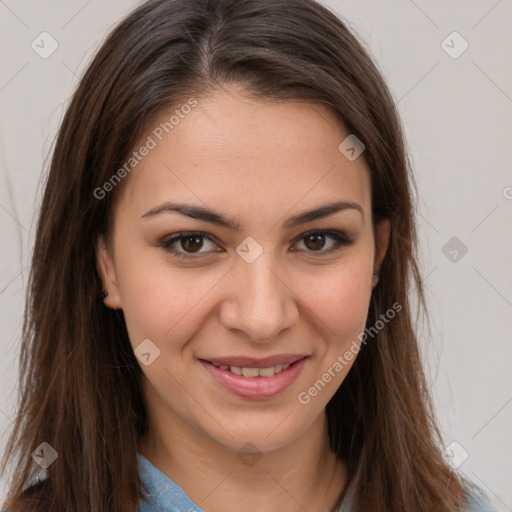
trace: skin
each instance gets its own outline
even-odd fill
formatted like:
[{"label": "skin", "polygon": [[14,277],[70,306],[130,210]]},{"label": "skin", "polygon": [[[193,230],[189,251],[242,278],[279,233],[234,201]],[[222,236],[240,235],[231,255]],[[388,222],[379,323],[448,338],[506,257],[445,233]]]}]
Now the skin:
[{"label": "skin", "polygon": [[[379,268],[389,245],[390,221],[381,221],[374,236],[371,213],[371,187],[369,170],[363,156],[350,162],[337,148],[349,134],[326,107],[309,103],[252,101],[232,87],[210,93],[159,142],[126,178],[115,206],[110,242],[100,239],[97,248],[98,271],[107,294],[106,306],[123,310],[133,349],[149,338],[161,353],[149,366],[141,365],[144,376],[143,390],[151,432],[139,442],[139,452],[183,488],[195,503],[208,512],[332,510],[345,485],[346,467],[329,448],[325,407],[345,377],[354,360],[344,367],[306,406],[298,401],[299,392],[307,391],[364,330],[372,289],[377,283],[373,268]],[[225,356],[263,357],[283,353],[310,355],[293,385],[274,398],[255,400],[237,397],[218,385],[199,363],[198,358]],[[241,222],[239,233],[171,211],[143,218],[145,213],[167,201],[205,206]],[[361,205],[363,214],[352,208],[287,230],[282,224],[293,215],[342,198]],[[176,251],[197,257],[183,261],[157,244],[161,239],[185,231],[208,232],[214,239],[192,247],[175,242]],[[353,244],[328,252],[335,242],[327,236],[319,251],[301,235],[312,230],[337,230],[354,239]],[[237,246],[250,235],[264,251],[250,264],[236,253]],[[247,442],[256,447],[259,459],[249,467],[236,454]],[[170,116],[166,112],[149,126],[148,134]]]}]

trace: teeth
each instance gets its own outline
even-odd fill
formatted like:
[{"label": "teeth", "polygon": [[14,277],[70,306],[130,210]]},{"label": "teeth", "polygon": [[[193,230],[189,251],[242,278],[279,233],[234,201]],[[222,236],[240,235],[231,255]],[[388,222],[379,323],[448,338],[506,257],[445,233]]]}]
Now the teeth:
[{"label": "teeth", "polygon": [[242,375],[242,369],[243,368],[232,366],[229,368],[231,372],[237,375]]},{"label": "teeth", "polygon": [[259,369],[257,368],[242,368],[242,374],[246,377],[257,377],[259,374]]},{"label": "teeth", "polygon": [[258,370],[259,375],[262,377],[270,377],[274,375],[275,373],[275,369],[274,367],[271,367],[267,368],[263,368]]},{"label": "teeth", "polygon": [[280,372],[288,368],[291,364],[277,365],[272,367],[262,368],[251,368],[221,365],[214,364],[214,366],[223,370],[228,370],[233,373],[233,374],[250,378],[253,377],[271,377]]}]

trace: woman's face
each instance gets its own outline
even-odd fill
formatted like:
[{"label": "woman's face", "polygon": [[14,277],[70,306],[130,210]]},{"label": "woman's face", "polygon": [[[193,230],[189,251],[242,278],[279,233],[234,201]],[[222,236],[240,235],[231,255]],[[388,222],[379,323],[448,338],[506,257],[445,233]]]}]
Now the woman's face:
[{"label": "woman's face", "polygon": [[[389,221],[381,223],[376,241],[372,230],[370,177],[363,156],[350,161],[337,147],[349,136],[325,106],[294,102],[253,102],[232,89],[198,99],[196,107],[179,109],[181,115],[168,122],[174,112],[161,114],[135,148],[138,156],[115,207],[111,246],[98,245],[98,266],[107,295],[106,306],[123,309],[129,336],[145,377],[144,394],[150,420],[165,426],[185,425],[234,450],[252,442],[261,451],[279,448],[304,433],[323,413],[327,403],[342,382],[354,361],[343,354],[360,345],[372,291],[374,266],[379,266],[388,245]],[[337,203],[327,216],[320,208]],[[174,238],[186,231],[189,237]]]}]

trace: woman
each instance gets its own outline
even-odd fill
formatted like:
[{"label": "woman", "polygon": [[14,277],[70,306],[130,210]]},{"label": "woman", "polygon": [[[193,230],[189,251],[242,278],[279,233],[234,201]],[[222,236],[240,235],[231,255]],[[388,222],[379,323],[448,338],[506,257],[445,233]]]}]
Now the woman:
[{"label": "woman", "polygon": [[492,510],[475,489],[445,463],[418,352],[409,296],[413,290],[425,308],[417,260],[411,176],[398,117],[390,93],[367,53],[336,15],[311,0],[149,0],[118,25],[98,51],[75,92],[59,132],[39,218],[26,313],[21,364],[21,404],[4,463],[17,460],[7,510],[144,511],[400,511],[443,512]]}]

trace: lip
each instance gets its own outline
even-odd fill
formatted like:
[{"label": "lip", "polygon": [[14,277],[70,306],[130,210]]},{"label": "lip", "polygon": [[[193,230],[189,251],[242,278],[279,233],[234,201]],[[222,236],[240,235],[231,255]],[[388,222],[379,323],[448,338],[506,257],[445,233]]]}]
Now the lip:
[{"label": "lip", "polygon": [[292,364],[307,356],[304,354],[288,354],[284,353],[270,356],[263,358],[255,358],[242,356],[226,357],[216,357],[212,358],[204,357],[199,359],[219,365],[232,366],[250,368],[267,368],[282,364]]},{"label": "lip", "polygon": [[[257,365],[264,364],[268,366],[259,366],[255,365],[242,367],[256,367],[263,368],[273,366],[277,364],[291,364],[288,368],[271,377],[247,377],[236,375],[228,370],[223,370],[213,365],[210,361],[199,359],[200,363],[213,378],[218,383],[224,388],[237,396],[250,399],[261,399],[273,397],[283,392],[295,381],[303,367],[307,363],[308,356],[300,356],[300,360],[295,357],[295,361],[291,363],[281,363],[269,364],[270,358],[256,360],[252,359],[244,359],[247,363],[257,361]],[[228,361],[240,361],[243,359],[237,358],[220,358],[217,360]],[[230,364],[227,366],[237,366],[237,364]]]}]

